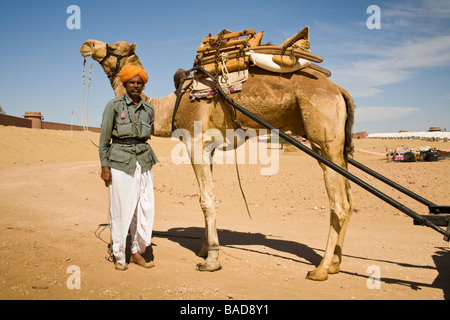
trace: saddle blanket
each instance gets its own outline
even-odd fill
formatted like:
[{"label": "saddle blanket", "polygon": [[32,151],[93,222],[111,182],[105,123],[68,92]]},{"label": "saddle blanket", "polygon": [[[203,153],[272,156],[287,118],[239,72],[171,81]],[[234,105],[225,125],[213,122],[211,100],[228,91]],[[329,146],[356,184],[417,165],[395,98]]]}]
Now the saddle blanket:
[{"label": "saddle blanket", "polygon": [[[219,84],[226,94],[234,93],[242,90],[242,84],[248,80],[248,69],[244,70],[231,72],[225,75],[219,75]],[[192,82],[192,87],[190,95],[190,99],[192,100],[204,98],[212,98],[214,95],[214,81],[210,78],[194,78]]]}]

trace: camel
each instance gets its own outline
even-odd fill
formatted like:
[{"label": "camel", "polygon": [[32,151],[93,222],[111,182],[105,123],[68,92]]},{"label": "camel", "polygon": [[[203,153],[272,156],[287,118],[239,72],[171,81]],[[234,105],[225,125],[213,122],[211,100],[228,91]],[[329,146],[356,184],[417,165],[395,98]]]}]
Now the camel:
[{"label": "camel", "polygon": [[[335,84],[323,74],[311,68],[307,68],[288,74],[276,74],[251,65],[248,79],[243,85],[242,91],[232,94],[232,99],[281,131],[295,135],[306,136],[313,150],[329,160],[347,170],[348,157],[353,151],[351,136],[354,117],[354,106],[352,98],[347,91]],[[237,112],[233,122],[233,113],[225,99],[217,95],[214,99],[205,99],[190,101],[186,84],[172,129],[172,119],[176,98],[176,91],[162,98],[143,97],[151,102],[155,109],[153,136],[171,137],[173,130],[181,128],[188,131],[192,140],[201,139],[202,150],[210,149],[214,139],[203,135],[210,129],[218,129],[225,137],[225,130],[234,128],[237,122],[241,128],[263,129],[256,122]],[[321,281],[326,280],[329,274],[334,274],[340,271],[345,233],[354,207],[350,184],[346,178],[319,162],[323,172],[323,176],[330,205],[330,226],[324,255],[319,265],[307,273],[307,279]],[[188,150],[200,191],[199,202],[205,218],[205,235],[199,255],[205,260],[197,265],[198,271],[215,271],[221,269],[219,258],[219,241],[216,228],[216,218],[218,206],[215,196],[212,175],[212,165],[206,161],[195,162],[192,150]],[[111,85],[117,98],[126,92],[118,79],[118,72],[124,65],[131,64],[143,67],[135,53],[136,45],[121,41],[114,44],[109,44],[96,40],[87,40],[80,48],[81,55],[85,57],[90,56],[99,63],[109,77]],[[202,131],[195,136],[194,123],[201,124]]]}]

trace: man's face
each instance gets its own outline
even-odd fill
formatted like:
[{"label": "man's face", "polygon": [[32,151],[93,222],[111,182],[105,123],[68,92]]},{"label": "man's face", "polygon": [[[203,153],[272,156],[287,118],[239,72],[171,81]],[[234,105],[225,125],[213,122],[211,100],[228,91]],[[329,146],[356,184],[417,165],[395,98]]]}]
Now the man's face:
[{"label": "man's face", "polygon": [[125,87],[127,94],[131,97],[129,98],[137,97],[135,98],[139,97],[144,87],[144,83],[140,76],[135,76],[137,77],[132,78],[125,83]]}]

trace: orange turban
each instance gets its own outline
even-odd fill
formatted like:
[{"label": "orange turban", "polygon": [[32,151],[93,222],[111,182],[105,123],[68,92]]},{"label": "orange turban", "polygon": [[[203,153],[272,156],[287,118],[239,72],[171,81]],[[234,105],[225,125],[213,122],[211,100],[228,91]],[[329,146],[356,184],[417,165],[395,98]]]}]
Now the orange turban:
[{"label": "orange turban", "polygon": [[139,75],[144,82],[144,85],[148,80],[148,76],[147,72],[143,69],[139,67],[131,65],[125,65],[121,71],[120,70],[119,77],[121,82],[124,83],[133,78]]}]

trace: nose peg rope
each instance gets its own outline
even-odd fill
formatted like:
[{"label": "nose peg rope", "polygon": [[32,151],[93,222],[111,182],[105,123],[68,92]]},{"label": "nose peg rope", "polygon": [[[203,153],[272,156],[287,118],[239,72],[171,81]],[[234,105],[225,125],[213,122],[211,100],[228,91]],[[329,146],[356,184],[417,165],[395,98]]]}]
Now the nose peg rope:
[{"label": "nose peg rope", "polygon": [[85,124],[83,117],[83,113],[85,94],[85,71],[86,59],[84,56],[83,66],[82,87],[82,95],[81,114],[81,120],[83,129],[94,146],[98,148],[98,146],[92,139],[90,135],[89,130],[87,123],[88,119],[88,111],[89,95],[89,91],[91,82],[92,70],[93,63],[92,61],[92,57],[91,55],[89,74],[87,89],[86,102],[86,106],[85,110],[86,116],[85,118],[86,122]]}]

